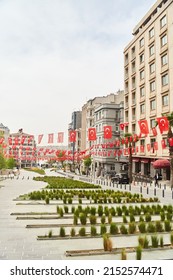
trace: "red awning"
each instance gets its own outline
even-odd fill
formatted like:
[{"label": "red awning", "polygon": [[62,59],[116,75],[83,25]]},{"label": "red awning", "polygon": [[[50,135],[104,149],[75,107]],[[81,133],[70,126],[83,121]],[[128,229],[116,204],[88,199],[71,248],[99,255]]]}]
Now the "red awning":
[{"label": "red awning", "polygon": [[154,168],[156,169],[159,168],[157,169],[162,168],[166,168],[170,167],[170,163],[169,160],[165,159],[159,159],[157,160],[152,163]]},{"label": "red awning", "polygon": [[135,162],[139,162],[139,158],[133,158],[132,161]]}]

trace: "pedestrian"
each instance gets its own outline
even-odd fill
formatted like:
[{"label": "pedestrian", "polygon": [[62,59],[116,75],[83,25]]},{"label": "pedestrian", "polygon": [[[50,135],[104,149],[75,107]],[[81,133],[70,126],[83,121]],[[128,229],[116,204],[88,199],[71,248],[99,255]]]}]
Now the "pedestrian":
[{"label": "pedestrian", "polygon": [[155,187],[158,186],[158,174],[155,174],[154,178],[155,182]]}]

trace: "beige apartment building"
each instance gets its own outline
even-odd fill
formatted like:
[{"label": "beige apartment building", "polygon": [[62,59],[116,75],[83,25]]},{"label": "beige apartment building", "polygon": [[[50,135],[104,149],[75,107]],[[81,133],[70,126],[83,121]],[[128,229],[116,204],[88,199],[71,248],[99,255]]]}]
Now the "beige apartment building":
[{"label": "beige apartment building", "polygon": [[[155,126],[155,121],[157,117],[161,117],[163,113],[168,113],[173,111],[173,0],[158,0],[133,30],[133,38],[124,51],[124,83],[125,87],[124,104],[125,108],[124,112],[125,122],[129,122],[129,126],[125,128],[127,133],[128,132],[139,135],[140,131],[138,121],[147,119],[150,132],[147,137],[142,137],[136,144],[139,148],[138,152],[133,155],[133,172],[140,172],[146,175],[154,175],[155,171],[152,165],[153,161],[159,158],[169,158],[169,148],[162,149],[161,141],[163,139],[167,140],[167,132],[161,134],[157,126],[157,136],[153,136],[151,128]],[[159,170],[166,180],[169,178],[169,169],[165,170]],[[154,149],[154,142],[158,142],[158,150]],[[151,144],[151,149],[147,151],[147,144]],[[145,147],[144,151],[140,152],[140,147],[141,146]]]}]

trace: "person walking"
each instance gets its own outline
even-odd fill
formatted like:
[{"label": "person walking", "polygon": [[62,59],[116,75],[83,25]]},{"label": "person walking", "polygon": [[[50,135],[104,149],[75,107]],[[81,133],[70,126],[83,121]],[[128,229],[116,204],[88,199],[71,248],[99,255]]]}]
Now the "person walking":
[{"label": "person walking", "polygon": [[155,187],[158,186],[159,186],[158,181],[158,174],[155,174],[154,178],[155,182]]}]

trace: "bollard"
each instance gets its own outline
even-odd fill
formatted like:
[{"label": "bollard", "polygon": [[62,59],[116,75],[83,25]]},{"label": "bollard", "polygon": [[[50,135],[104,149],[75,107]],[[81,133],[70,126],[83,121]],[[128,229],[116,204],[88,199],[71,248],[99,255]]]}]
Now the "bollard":
[{"label": "bollard", "polygon": [[142,193],[142,186],[140,186],[140,193]]},{"label": "bollard", "polygon": [[131,184],[129,184],[129,191],[131,191]]},{"label": "bollard", "polygon": [[164,188],[166,191],[166,184],[164,184]]},{"label": "bollard", "polygon": [[126,185],[125,183],[124,189],[126,190]]},{"label": "bollard", "polygon": [[118,188],[118,182],[116,187]]},{"label": "bollard", "polygon": [[162,197],[164,197],[164,188],[162,191]]},{"label": "bollard", "polygon": [[120,184],[120,189],[122,189],[122,184]]},{"label": "bollard", "polygon": [[147,194],[149,194],[149,188],[147,186]]},{"label": "bollard", "polygon": [[156,187],[154,190],[154,196],[156,196]]}]

